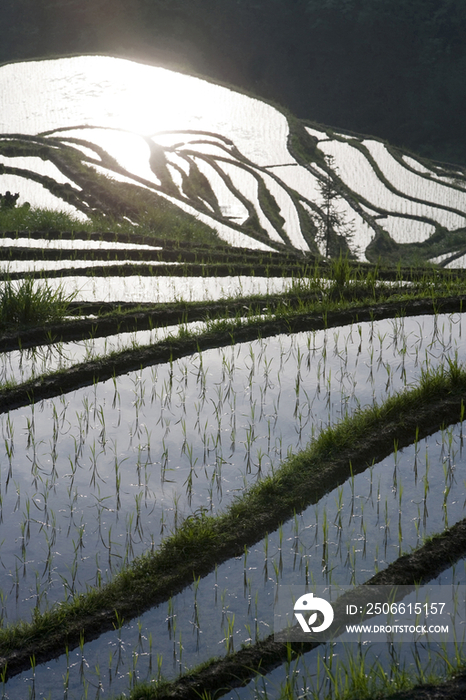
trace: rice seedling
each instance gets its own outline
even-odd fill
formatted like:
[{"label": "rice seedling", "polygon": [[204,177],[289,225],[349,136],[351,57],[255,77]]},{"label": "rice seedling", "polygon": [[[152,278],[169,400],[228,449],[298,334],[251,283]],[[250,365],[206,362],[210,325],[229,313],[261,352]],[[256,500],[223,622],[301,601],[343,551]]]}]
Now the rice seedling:
[{"label": "rice seedling", "polygon": [[[92,449],[94,445],[95,461],[96,467],[99,466],[99,469],[95,477],[95,487],[100,483],[101,487],[104,483],[99,481],[98,474],[104,479],[108,478],[105,474],[105,470],[100,465],[100,455],[97,463],[97,457],[99,450],[98,445],[100,445],[98,438],[101,433],[104,420],[106,429],[106,437],[111,438],[110,425],[110,421],[107,417],[107,413],[99,411],[99,402],[90,398],[86,407],[83,403],[84,409],[82,423],[82,433],[83,439],[81,445],[78,431],[74,436],[76,446],[72,445],[72,451],[70,454],[71,460],[66,461],[71,465],[72,461],[74,471],[78,473],[78,463],[80,458],[78,455],[80,448],[86,460],[89,459],[88,464],[92,464],[93,455],[92,454]],[[267,416],[267,409],[265,403],[262,399],[262,396],[248,394],[246,403],[253,409],[249,413],[250,422],[243,431],[238,441],[243,437],[247,448],[248,434],[251,445],[251,461],[257,469],[258,461],[264,471],[266,468],[264,455],[271,451],[267,446],[267,442],[261,442],[262,438],[260,433],[267,432],[267,426],[264,430],[259,427],[261,420],[268,420],[269,427],[268,432],[270,433],[274,424],[274,419]],[[115,495],[118,491],[120,494],[120,512],[123,506],[124,491],[128,489],[124,480],[124,470],[121,464],[121,455],[118,456],[118,468],[115,475],[120,477],[119,488],[115,477],[114,491]],[[175,363],[173,363],[173,395],[171,403],[172,410],[177,402],[180,404],[182,414],[188,416],[183,412],[182,401],[178,397],[179,386],[177,376],[177,369]],[[207,423],[206,431],[207,435],[206,440],[209,450],[214,452],[220,448],[219,440],[216,439],[218,433],[216,424],[211,430],[210,437]],[[171,422],[168,433],[165,437],[165,445],[162,445],[164,451],[169,450],[172,455],[172,447],[171,436],[174,435],[176,419],[175,417]],[[142,520],[142,514],[136,515],[138,511],[137,501],[135,499],[135,495],[131,492],[129,497],[132,503],[132,507],[135,514],[131,523],[130,528],[132,532],[136,529],[137,516]],[[325,364],[322,368],[327,381],[332,385],[336,380],[337,373],[331,366]],[[286,452],[286,447],[289,442],[289,438],[285,435],[277,436],[276,448],[277,454],[282,450],[281,445],[284,444],[283,450]],[[194,466],[197,458],[193,444],[188,448],[189,442],[187,442],[185,447],[186,463],[190,462],[189,454],[191,450],[191,459]],[[138,461],[140,465],[139,469],[142,476],[142,468],[144,460],[141,454],[141,444],[139,444],[132,453],[137,456],[133,460],[135,465]],[[291,354],[284,353],[284,362],[282,371],[279,378],[284,386],[285,367],[293,360]],[[254,365],[254,374],[251,378],[253,385],[260,372],[260,362],[259,357],[255,354]],[[135,399],[138,405],[134,409],[139,411],[140,427],[142,420],[147,420],[142,418],[143,407],[139,395]],[[188,428],[188,417],[185,417],[185,429],[184,434],[181,421],[178,428],[181,439],[183,441],[183,435],[187,436]],[[213,393],[210,403],[211,407],[215,404],[218,408],[220,397],[218,393]],[[36,451],[37,471],[39,468],[39,463],[41,459],[39,444],[40,443],[36,442]],[[357,491],[354,486],[353,490],[353,500],[350,494],[345,499],[349,503],[352,499],[354,502],[354,508],[356,505]],[[205,380],[206,390],[206,404],[209,404],[209,389],[208,385],[211,380],[207,376]],[[249,358],[246,368],[246,383],[249,383],[250,376],[251,362]],[[113,533],[117,530],[113,530],[111,536],[107,540],[107,536],[104,541],[109,543],[116,541],[115,535]],[[301,359],[300,368],[300,372],[302,379],[304,375],[304,367],[305,363]],[[218,475],[226,461],[215,462],[219,469]],[[327,548],[328,556],[330,556],[328,536],[323,538],[323,542],[327,542]],[[52,420],[50,424],[52,431],[56,423],[56,419],[54,420],[52,414]],[[270,376],[276,386],[280,383],[274,377]],[[94,430],[93,421],[97,421],[97,434]],[[186,373],[182,373],[182,378],[183,385],[186,380]],[[193,505],[195,497],[195,490],[193,485],[192,493]],[[216,412],[214,408],[213,414],[215,423],[219,423],[215,415]],[[150,474],[151,469],[150,464],[147,468],[146,475]],[[350,362],[346,357],[342,361],[342,367],[344,367],[344,362]],[[167,393],[170,391],[168,378],[167,383]],[[13,452],[12,458],[12,462],[14,466],[15,455]],[[31,440],[30,450],[32,455],[33,445]],[[334,516],[328,519],[327,525],[332,521]],[[307,576],[311,576],[312,571],[308,569]],[[113,443],[109,442],[106,448],[111,450],[110,445]],[[58,454],[57,469],[59,469],[59,460],[60,456]],[[76,492],[71,491],[70,495],[71,499]],[[237,431],[243,430],[239,426],[238,420]],[[300,393],[300,397],[304,397],[301,393],[302,385],[301,381]],[[112,545],[112,558],[113,560],[114,545]],[[50,513],[50,506],[47,506],[47,513]],[[322,538],[322,531],[323,527],[321,522],[321,531],[320,535]],[[168,427],[165,421],[163,429]],[[296,371],[293,378],[296,382]],[[137,479],[138,485],[140,482],[139,475]],[[238,416],[240,415],[241,409],[238,409]],[[124,525],[122,526],[127,527],[129,520]],[[79,517],[76,525],[79,527]],[[264,410],[262,410],[262,403],[264,403]],[[264,412],[264,419],[260,416]],[[84,458],[80,461],[85,464]],[[357,344],[361,341],[357,338]],[[203,423],[206,424],[207,417]],[[153,437],[155,443],[157,438]],[[155,421],[149,424],[154,425]],[[182,444],[180,440],[178,446]],[[196,483],[192,479],[192,484]],[[257,451],[254,450],[257,445]],[[205,458],[208,459],[208,453]],[[5,462],[8,463],[8,457]],[[186,476],[180,480],[186,479]],[[261,410],[258,409],[260,404]],[[175,438],[172,442],[176,442]],[[23,500],[23,508],[25,507]],[[293,425],[292,430],[295,430]],[[58,446],[61,443],[57,442]],[[366,517],[366,512],[363,516]],[[209,367],[211,366],[209,360]],[[86,419],[86,412],[88,416]],[[253,436],[255,440],[253,443]]]}]

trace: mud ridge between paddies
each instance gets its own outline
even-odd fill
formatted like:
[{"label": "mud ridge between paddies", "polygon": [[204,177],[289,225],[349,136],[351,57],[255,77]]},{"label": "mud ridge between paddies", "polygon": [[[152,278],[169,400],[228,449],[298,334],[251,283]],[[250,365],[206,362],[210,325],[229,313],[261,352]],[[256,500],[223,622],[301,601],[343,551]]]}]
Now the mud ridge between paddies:
[{"label": "mud ridge between paddies", "polygon": [[[314,315],[302,314],[269,320],[250,320],[241,326],[231,321],[231,327],[221,332],[209,331],[184,338],[171,338],[152,345],[119,352],[101,359],[84,363],[7,388],[0,389],[0,413],[93,384],[98,381],[105,381],[119,374],[136,371],[147,366],[173,361],[205,350],[277,335],[319,330],[327,328],[400,316],[411,316],[424,314],[461,312],[466,305],[466,295],[434,299],[407,300],[326,312]],[[67,336],[63,325],[30,331],[26,331],[12,337],[0,339],[0,350],[4,350],[72,339],[97,337],[98,320],[74,322]],[[154,318],[143,313],[134,317],[138,331],[154,327]],[[117,322],[110,320],[107,324],[107,330],[100,335],[122,332],[123,328]],[[177,318],[184,322],[192,320],[184,310]],[[159,323],[166,312],[162,312],[158,319]],[[125,329],[135,330],[131,324]],[[169,323],[166,314],[163,323]],[[79,331],[79,323],[84,324]]]},{"label": "mud ridge between paddies", "polygon": [[[69,232],[1,232],[0,239],[11,239],[14,243],[0,247],[0,259],[20,259],[24,255],[41,260],[43,255],[49,255],[51,259],[83,256],[98,259],[101,253],[109,254],[111,259],[120,259],[128,254],[135,256],[131,259],[156,259],[160,256],[167,260],[182,260],[196,262],[203,260],[207,262],[226,262],[234,264],[248,263],[296,265],[301,267],[315,263],[316,257],[312,254],[304,254],[298,251],[284,247],[280,250],[252,250],[248,248],[233,248],[223,243],[213,247],[187,241],[178,241],[165,238],[158,238],[146,235],[127,235],[104,232],[91,234],[73,234]],[[33,243],[44,240],[56,243],[64,241],[72,243],[74,247],[57,247],[45,249]],[[86,247],[86,242],[97,242],[102,250]],[[106,243],[119,243],[122,247],[118,249],[109,247],[105,248]],[[144,250],[134,246],[148,246]],[[30,246],[23,246],[26,241]],[[122,248],[126,243],[129,248]]]},{"label": "mud ridge between paddies", "polygon": [[[426,376],[417,388],[390,398],[380,407],[376,405],[347,418],[335,427],[328,428],[305,450],[289,457],[274,473],[253,486],[233,503],[224,513],[216,516],[201,515],[188,517],[173,535],[165,540],[157,551],[140,557],[101,588],[94,588],[47,612],[36,616],[33,622],[0,629],[0,668],[9,676],[28,668],[33,654],[39,663],[64,653],[65,648],[72,649],[83,640],[87,642],[124,621],[139,616],[146,610],[165,601],[192,583],[193,579],[206,576],[220,563],[244,553],[244,548],[253,545],[310,504],[316,503],[326,494],[355,474],[360,473],[393,452],[394,444],[400,449],[435,432],[440,428],[463,419],[466,399],[466,371],[452,364],[449,369]],[[459,525],[448,530],[436,555],[431,554],[429,563],[413,554],[410,560],[412,580],[420,580],[437,569],[441,570],[466,553],[465,526]],[[403,563],[395,569],[399,574],[399,583],[406,583],[407,564]],[[380,572],[377,580],[382,584],[384,573]]]}]

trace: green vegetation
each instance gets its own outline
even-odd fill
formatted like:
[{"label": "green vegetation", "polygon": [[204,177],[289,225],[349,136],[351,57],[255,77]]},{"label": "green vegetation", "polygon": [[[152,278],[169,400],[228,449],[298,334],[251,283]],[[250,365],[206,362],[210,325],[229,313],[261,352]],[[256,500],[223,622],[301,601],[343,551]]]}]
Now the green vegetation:
[{"label": "green vegetation", "polygon": [[28,206],[22,206],[6,209],[0,209],[0,231],[5,232],[30,231],[36,231],[47,232],[69,230],[95,230],[95,222],[83,222],[67,213],[41,208],[31,208]]},{"label": "green vegetation", "polygon": [[[106,583],[102,581],[85,593],[76,593],[51,610],[35,613],[33,621],[4,626],[0,633],[0,656],[5,660],[7,676],[28,664],[32,653],[49,658],[63,651],[65,645],[83,644],[98,626],[99,632],[121,626],[122,619],[129,620],[146,609],[165,600],[230,557],[241,556],[245,549],[310,503],[317,503],[328,491],[370,466],[378,456],[392,453],[395,439],[397,449],[463,416],[466,387],[466,370],[453,358],[445,358],[445,365],[435,372],[424,371],[418,387],[342,420],[339,425],[324,430],[304,451],[290,456],[275,472],[254,484],[221,515],[213,516],[201,508],[179,525],[158,549],[141,556]],[[75,366],[73,374],[80,386],[116,376],[130,362],[135,369],[159,361],[172,362],[178,357],[239,340],[299,330],[399,314],[416,313],[430,305],[432,312],[443,307],[460,309],[466,281],[464,272],[430,268],[396,268],[358,264],[342,256],[331,261],[288,258],[281,273],[294,275],[294,282],[284,294],[224,299],[214,303],[177,303],[166,305],[102,311],[85,326],[67,322],[61,328],[75,329],[75,338],[95,337],[119,326],[125,329],[162,326],[170,322],[180,325],[180,333],[160,343],[111,356],[92,357],[87,365]],[[23,391],[22,406],[41,398],[42,386],[53,397],[70,389],[71,373],[63,371],[20,386],[2,389],[2,406],[6,408],[15,391]],[[252,266],[256,272],[260,265],[274,267],[276,253],[249,253],[205,249],[197,258],[210,269],[221,254],[231,275]],[[335,669],[335,689],[347,689],[354,675],[358,691],[369,697],[375,686],[369,684],[364,691],[360,675],[363,667],[361,658],[355,666]],[[163,697],[170,687],[161,685],[157,696],[153,685],[146,689],[137,687],[134,697]],[[183,324],[196,318],[206,321],[205,331],[190,334]],[[384,674],[373,669],[372,680],[377,676],[383,688]],[[61,330],[55,327],[56,336],[40,342],[58,342]],[[27,278],[29,296],[33,297],[33,282]],[[297,692],[290,679],[288,698]],[[183,260],[187,247],[175,251]],[[20,289],[10,281],[4,288]],[[95,313],[97,304],[86,313]]]},{"label": "green vegetation", "polygon": [[[335,202],[340,194],[340,188],[338,184],[338,174],[333,157],[327,156],[325,162],[327,173],[325,178],[319,182],[321,201],[322,218],[317,218],[316,223],[317,232],[315,238],[323,246],[325,258],[333,257],[342,260],[345,252],[347,257],[350,248],[350,244],[354,236],[354,227],[351,223],[346,221],[346,217],[336,209]],[[336,175],[337,180],[333,179]]]},{"label": "green vegetation", "polygon": [[[293,277],[289,289],[280,294],[248,296],[234,295],[215,302],[187,302],[182,299],[173,303],[138,305],[75,304],[64,298],[61,285],[53,302],[61,300],[70,315],[91,313],[92,317],[78,321],[70,318],[57,327],[58,313],[43,317],[44,326],[27,331],[26,324],[38,325],[34,311],[29,321],[24,320],[20,335],[13,336],[3,343],[4,349],[53,344],[59,342],[104,337],[115,333],[150,330],[176,324],[180,328],[162,341],[139,346],[133,343],[131,349],[101,355],[93,353],[70,377],[64,369],[49,372],[47,385],[32,379],[21,384],[4,386],[1,392],[3,407],[28,404],[32,393],[37,399],[110,378],[117,374],[153,364],[177,359],[200,351],[234,342],[245,342],[278,334],[325,328],[354,322],[416,314],[461,311],[466,297],[466,273],[461,270],[441,270],[434,268],[391,268],[360,264],[341,256],[333,260],[301,265],[293,258],[287,266],[277,266],[279,273]],[[221,274],[269,274],[275,264],[268,254],[251,253],[249,263],[247,251],[242,251],[239,260],[233,254],[222,267]],[[206,265],[212,274],[216,267],[217,255],[206,250],[199,265],[182,264],[176,273],[182,276],[199,274]],[[14,289],[22,289],[23,306],[33,307],[24,301],[25,294],[35,290],[32,274],[25,282],[14,284],[6,274],[5,299],[12,298]],[[139,267],[117,268],[119,274],[154,274],[150,266],[144,271]],[[188,329],[185,324],[202,320],[205,324],[196,331]],[[52,299],[48,284],[41,282],[36,286]],[[184,258],[187,249],[174,250],[176,257]],[[89,267],[82,272],[92,277],[95,273],[95,268]],[[9,311],[5,316],[5,323],[14,318]],[[46,321],[54,322],[52,335]],[[163,269],[161,265],[155,269],[160,276]],[[173,275],[174,268],[168,266],[167,273]],[[112,267],[107,274],[116,274]]]},{"label": "green vegetation", "polygon": [[0,332],[16,330],[29,326],[39,326],[44,323],[61,320],[66,314],[70,303],[75,295],[67,295],[61,285],[54,291],[47,282],[37,284],[31,277],[27,277],[16,283],[8,279],[0,286]]},{"label": "green vegetation", "polygon": [[[370,647],[358,647],[355,652],[351,645],[345,649],[345,657],[332,659],[332,644],[324,649],[317,665],[317,673],[308,671],[300,658],[305,649],[298,650],[296,645],[284,645],[285,667],[285,681],[271,689],[275,700],[299,700],[304,697],[309,700],[412,700],[418,696],[423,700],[429,695],[425,685],[434,686],[433,691],[445,693],[441,697],[448,699],[450,690],[448,681],[451,681],[452,700],[460,695],[455,695],[455,681],[459,676],[463,684],[466,667],[466,657],[460,644],[455,644],[453,654],[446,648],[431,656],[427,667],[423,667],[415,654],[416,674],[409,672],[399,660],[396,646],[392,652],[392,662],[387,670],[378,659],[373,659]],[[249,679],[246,674],[236,677],[232,673],[232,659],[213,659],[192,669],[178,680],[169,682],[159,678],[151,684],[140,684],[129,694],[129,700],[167,700],[171,698],[187,699],[197,697],[207,700],[215,700],[223,692],[220,682],[218,688],[212,689],[211,679],[223,675],[223,685],[239,685],[240,677],[244,682]],[[265,679],[266,670],[259,667],[255,680],[257,692],[266,700],[269,696]],[[265,651],[266,640],[255,645]],[[240,664],[241,651],[235,655]],[[125,696],[118,696],[118,700],[124,700]]]},{"label": "green vegetation", "polygon": [[[170,363],[169,391],[152,392],[151,402],[160,399],[162,424],[165,402],[171,402],[174,360],[198,353],[202,378],[202,350],[255,339],[390,317],[461,310],[466,297],[466,272],[418,264],[420,247],[389,245],[375,266],[350,259],[346,223],[333,206],[342,184],[337,177],[322,182],[322,228],[298,201],[298,194],[288,190],[300,217],[308,218],[303,233],[313,253],[303,254],[279,242],[268,252],[231,249],[211,230],[161,197],[173,187],[162,150],[152,156],[163,185],[152,191],[106,178],[98,174],[68,145],[59,154],[84,193],[72,203],[90,216],[85,225],[68,215],[22,207],[1,207],[0,229],[17,239],[73,240],[72,248],[5,246],[0,255],[6,260],[90,261],[81,273],[89,277],[145,275],[158,284],[157,277],[285,276],[292,279],[289,288],[279,294],[226,296],[217,302],[186,303],[173,285],[173,304],[75,304],[60,285],[58,292],[36,277],[45,273],[3,275],[0,330],[9,332],[1,340],[5,349],[35,348],[40,342],[62,353],[64,340],[86,340],[126,331],[161,329],[169,323],[179,327],[162,341],[139,346],[135,337],[124,351],[97,353],[90,343],[82,363],[62,359],[54,372],[44,363],[39,375],[33,370],[20,384],[4,379],[0,392],[1,414],[20,406],[31,406],[32,420],[27,419],[28,448],[32,445],[31,472],[37,486],[41,481],[45,501],[57,472],[59,420],[65,425],[65,396],[75,388],[99,384],[108,378],[115,383],[114,405],[120,400],[116,375],[153,365]],[[45,607],[45,589],[36,570],[36,603],[31,622],[5,623],[0,630],[0,662],[4,679],[40,659],[51,658],[79,644],[82,650],[92,636],[122,625],[151,607],[167,600],[194,581],[195,592],[201,578],[232,557],[248,556],[248,547],[274,531],[282,533],[283,523],[311,504],[317,504],[330,491],[349,482],[395,448],[395,465],[398,449],[464,417],[466,370],[444,350],[440,370],[422,370],[418,387],[391,397],[384,403],[349,415],[342,403],[340,424],[316,432],[308,426],[313,438],[307,447],[283,461],[280,442],[279,466],[268,464],[266,476],[261,472],[265,453],[257,450],[258,476],[252,486],[245,472],[243,493],[221,513],[212,496],[215,478],[219,489],[223,459],[215,453],[215,468],[210,487],[210,510],[202,505],[185,518],[174,494],[174,521],[167,529],[162,511],[160,539],[151,535],[149,550],[137,557],[133,549],[135,532],[143,540],[140,512],[143,489],[134,495],[136,510],[127,512],[125,555],[121,556],[109,530],[101,541],[108,554],[109,569],[103,574],[97,551],[95,575],[83,582],[77,573],[84,544],[85,523],[75,526],[74,559],[68,578],[59,573],[66,595],[50,608]],[[356,693],[369,697],[384,688],[405,687],[414,680],[402,671],[389,677],[381,665],[370,669],[371,683],[367,683],[367,659],[362,656],[348,666],[323,667],[324,676],[331,679],[334,695],[346,700]],[[74,458],[69,454],[72,481],[85,451],[90,449],[91,483],[108,483],[97,468],[98,456],[113,448],[117,515],[121,507],[121,466],[115,441],[107,441],[103,405],[93,407],[93,418],[100,421],[99,449],[86,443],[92,408],[86,396],[82,413],[75,411],[80,433],[74,437]],[[53,431],[49,452],[52,471],[48,476],[37,461],[34,421],[34,406],[42,399],[61,396],[60,419],[54,402]],[[134,405],[138,433],[137,486],[142,488],[141,472],[144,468],[147,488],[150,466],[160,467],[163,488],[169,452],[164,441],[161,461],[150,460],[150,430],[139,426],[139,410],[144,404],[145,383],[135,379]],[[465,550],[462,539],[454,553],[449,548],[458,528],[448,528],[447,497],[452,485],[446,466],[443,511],[446,531],[424,543],[417,527],[416,555],[448,540],[439,570]],[[222,211],[202,171],[193,166],[183,177],[183,191],[199,203],[199,212],[208,202],[216,215]],[[315,144],[299,122],[290,118],[290,148],[303,159],[331,171],[331,164],[319,159]],[[279,231],[284,227],[277,201],[257,177],[260,206]],[[193,446],[186,441],[186,424],[183,417],[185,439],[181,450],[192,467],[184,483],[190,509],[197,460]],[[151,243],[153,250],[86,249],[86,239],[125,243]],[[9,480],[13,476],[14,426],[9,413],[2,425]],[[257,664],[240,661],[237,677],[267,668],[264,646],[251,645]],[[20,524],[24,572],[29,532],[37,521],[29,517],[30,498]],[[234,616],[226,615],[225,642],[227,663],[234,657]],[[59,528],[47,522],[45,570],[52,572],[53,542]],[[146,689],[137,687],[135,697],[162,697],[174,688],[157,683]],[[268,242],[253,208],[246,207],[250,214],[246,228],[257,239]],[[44,157],[53,158],[48,147],[32,137],[20,145],[25,156],[42,147]],[[250,467],[256,405],[251,402],[251,423],[244,443]],[[399,558],[391,570],[403,581],[402,531],[399,523],[398,536]],[[328,571],[328,521],[324,510],[322,566]],[[435,568],[425,559],[422,567],[412,568],[411,579],[419,580]],[[282,691],[288,698],[300,692],[291,675]],[[356,553],[348,545],[347,563],[356,582]],[[50,182],[49,190],[71,202],[69,191]],[[99,487],[96,499],[99,523],[106,506]],[[221,673],[203,691],[205,698],[222,679]],[[326,245],[326,259],[316,253],[315,240]],[[49,276],[77,274],[66,265]],[[192,331],[186,325],[193,320],[204,322],[200,330]],[[383,243],[370,249],[374,260],[383,252]],[[68,490],[70,513],[74,512],[72,482]],[[328,387],[330,424],[330,376],[326,377],[324,347],[324,379]],[[301,378],[298,370],[295,392],[297,408]],[[222,662],[205,664],[215,675]],[[20,590],[19,566],[11,575]],[[217,433],[221,435],[220,388]],[[443,231],[439,229],[433,238],[441,246]],[[149,454],[145,466],[139,461],[143,449]],[[280,566],[272,560],[278,584]],[[136,673],[130,672],[130,685],[136,686]],[[205,427],[204,446],[212,444]],[[157,500],[148,488],[144,498]],[[81,318],[62,320],[70,312]],[[457,244],[465,233],[456,230]],[[178,643],[181,674],[181,635]],[[385,528],[390,523],[385,509]]]},{"label": "green vegetation", "polygon": [[[278,0],[274,2],[150,0],[88,2],[47,0],[20,0],[0,6],[0,24],[8,28],[0,49],[0,61],[74,53],[108,53],[209,75],[286,104],[297,114],[339,127],[378,135],[428,156],[466,162],[464,70],[466,66],[465,9],[460,0],[379,0]],[[172,321],[180,330],[163,342],[113,355],[93,356],[68,375],[65,369],[15,387],[2,384],[2,412],[13,397],[25,406],[44,396],[63,396],[74,381],[77,387],[160,361],[170,362],[199,350],[270,335],[406,314],[460,310],[466,297],[465,271],[444,271],[421,262],[446,253],[463,254],[466,231],[448,232],[437,225],[435,234],[422,243],[399,245],[380,232],[368,250],[374,265],[357,264],[338,252],[349,250],[333,236],[332,262],[322,260],[315,247],[316,226],[313,217],[297,206],[304,236],[313,254],[301,257],[277,244],[278,255],[229,250],[212,230],[153,192],[104,178],[72,153],[68,152],[61,154],[83,189],[83,200],[76,202],[72,191],[50,181],[50,190],[83,210],[90,218],[85,224],[65,214],[20,207],[0,210],[0,231],[58,239],[68,230],[74,238],[146,242],[164,247],[155,267],[145,264],[143,254],[134,265],[118,264],[96,274],[193,275],[256,275],[293,277],[291,288],[282,294],[230,298],[214,303],[177,303],[119,309],[97,304],[79,308],[61,284],[57,292],[32,274],[20,281],[5,273],[0,288],[0,332],[8,333],[8,348],[34,347],[39,337],[29,327],[40,324],[43,344],[102,336],[118,331],[162,327]],[[0,633],[3,679],[29,664],[64,652],[109,628],[121,629],[122,622],[167,599],[230,557],[247,555],[247,547],[335,487],[371,465],[374,460],[464,416],[466,371],[454,357],[443,357],[444,365],[436,372],[425,369],[417,387],[345,419],[324,431],[304,450],[287,458],[275,471],[252,486],[223,513],[214,517],[201,508],[177,525],[157,550],[145,553],[104,584],[101,579],[84,593],[71,592],[67,600],[42,613],[38,604],[31,623],[5,624]],[[333,700],[370,698],[434,680],[434,675],[463,672],[464,659],[459,648],[453,661],[445,651],[443,668],[419,666],[415,677],[394,661],[388,670],[359,653],[333,665],[327,660],[321,667],[322,678],[330,679]],[[325,166],[320,152],[300,121],[290,116],[289,149],[300,162]],[[186,193],[217,210],[218,203],[202,172],[193,167],[182,183]],[[290,651],[283,647],[280,653],[288,657],[288,677],[281,691],[283,697],[323,697],[318,676],[314,689],[298,687]],[[38,142],[3,143],[3,155],[35,155],[52,161],[53,150]],[[277,202],[259,182],[260,205],[280,232],[284,225]],[[173,685],[159,683],[134,689],[133,698],[163,697],[173,691]],[[152,159],[168,194],[173,184],[161,152]],[[6,418],[3,436],[11,469],[13,428]],[[319,233],[327,244],[334,188],[327,190],[327,227]],[[203,330],[193,333],[183,325],[194,319],[206,322]],[[251,233],[262,241],[258,218],[250,216]],[[81,321],[61,321],[70,312],[90,315]],[[22,534],[24,553],[30,521],[28,511]],[[199,685],[194,692],[207,700],[212,692]],[[47,542],[51,551],[54,528],[47,523]],[[436,545],[439,538],[433,538],[413,553]],[[57,250],[56,259],[69,260],[72,254]],[[441,544],[451,536],[452,527],[440,535]],[[89,265],[82,273],[93,277],[97,270]],[[82,259],[99,260],[98,254],[86,253]],[[226,638],[227,657],[231,656],[229,633]],[[51,336],[50,323],[61,324]]]},{"label": "green vegetation", "polygon": [[[305,168],[316,178],[321,195],[318,202],[311,201],[298,183],[299,194],[269,168],[259,168],[238,153],[228,141],[231,154],[228,158],[219,146],[220,154],[210,155],[198,154],[199,164],[194,167],[193,151],[182,149],[172,162],[172,146],[165,150],[151,141],[152,154],[148,161],[160,185],[124,170],[111,153],[85,139],[59,137],[46,132],[38,136],[20,136],[0,140],[0,152],[13,160],[4,166],[5,172],[34,180],[88,217],[83,225],[61,213],[32,211],[28,206],[1,208],[0,231],[44,231],[62,233],[65,227],[73,231],[114,232],[141,237],[226,250],[227,246],[214,229],[217,222],[227,226],[231,237],[237,232],[245,243],[254,240],[276,251],[294,253],[298,259],[300,243],[294,240],[294,219],[309,250],[307,258],[319,257],[318,243],[327,257],[354,256],[355,224],[347,222],[340,207],[350,205],[358,218],[358,233],[362,233],[366,257],[375,264],[380,258],[387,264],[422,265],[441,255],[445,266],[465,253],[466,230],[462,227],[462,198],[464,175],[459,169],[450,168],[438,173],[443,185],[435,185],[432,179],[437,172],[435,165],[430,166],[431,177],[408,168],[403,173],[408,179],[415,175],[420,198],[398,193],[407,203],[405,216],[388,202],[383,209],[350,180],[345,184],[340,178],[331,158],[325,157],[303,123],[282,109],[288,121],[289,129],[288,148],[298,162],[299,181],[306,182]],[[58,169],[74,183],[75,187],[38,173],[15,167],[14,156],[39,156]],[[356,138],[346,142],[361,152],[366,162],[361,164],[362,171],[369,166],[385,188],[396,194],[396,186],[388,181],[367,148]],[[439,187],[442,204],[432,220],[421,196],[424,184]],[[233,183],[242,169],[258,183],[257,202],[251,201]],[[223,187],[228,188],[243,215],[230,217],[221,203]],[[182,156],[189,171],[180,173],[182,182],[177,185],[171,173],[180,167],[175,160]],[[207,168],[223,180],[223,185],[216,184],[213,190],[206,176],[201,173]],[[290,197],[293,206],[285,218],[277,202]],[[98,163],[109,173],[107,177],[94,169]],[[402,168],[404,154],[399,150],[395,155]],[[222,136],[207,132],[204,137],[225,140]],[[447,206],[450,196],[457,199],[456,208]],[[236,170],[234,178],[227,173],[233,162]],[[398,214],[401,220],[397,228],[392,218]],[[448,215],[455,230],[447,230]],[[266,184],[269,177],[275,178],[275,186]],[[393,147],[386,156],[395,157]],[[393,236],[387,232],[395,225]],[[417,220],[412,228],[410,219]],[[120,182],[121,177],[132,182]]]},{"label": "green vegetation", "polygon": [[91,216],[94,231],[120,231],[150,238],[165,238],[171,241],[189,241],[193,244],[225,247],[216,232],[211,228],[155,192],[137,186],[133,184],[122,183],[98,173],[92,168],[77,160],[73,153],[75,167],[81,176],[83,186],[88,198],[88,204],[93,208]]},{"label": "green vegetation", "polygon": [[216,233],[212,229],[191,217],[175,206],[152,193],[145,193],[136,187],[110,181],[101,176],[97,183],[105,182],[104,194],[121,208],[127,208],[128,213],[133,214],[137,224],[121,217],[116,217],[104,210],[100,214],[96,211],[91,212],[88,220],[82,220],[64,211],[24,206],[0,210],[0,232],[8,233],[29,232],[52,234],[61,238],[64,232],[73,232],[81,235],[85,233],[90,234],[110,232],[134,237],[151,239],[155,237],[168,238],[171,242],[187,240],[198,245],[223,246]]}]

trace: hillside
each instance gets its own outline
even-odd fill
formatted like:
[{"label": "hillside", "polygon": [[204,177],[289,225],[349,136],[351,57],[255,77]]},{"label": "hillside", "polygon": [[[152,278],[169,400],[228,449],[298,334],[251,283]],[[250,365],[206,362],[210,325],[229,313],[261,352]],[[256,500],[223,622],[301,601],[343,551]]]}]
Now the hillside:
[{"label": "hillside", "polygon": [[466,174],[463,168],[434,164],[375,139],[326,128],[292,115],[262,101],[204,80],[123,59],[100,56],[86,56],[6,65],[0,68],[1,109],[0,124],[0,156],[1,192],[18,193],[17,207],[3,209],[3,230],[31,230],[32,221],[9,219],[12,215],[28,215],[28,206],[67,212],[83,223],[92,221],[99,230],[103,218],[117,227],[142,224],[155,235],[176,237],[173,217],[185,222],[185,231],[194,225],[236,247],[337,257],[341,254],[365,262],[416,264],[437,263],[444,266],[463,267],[466,253]]}]

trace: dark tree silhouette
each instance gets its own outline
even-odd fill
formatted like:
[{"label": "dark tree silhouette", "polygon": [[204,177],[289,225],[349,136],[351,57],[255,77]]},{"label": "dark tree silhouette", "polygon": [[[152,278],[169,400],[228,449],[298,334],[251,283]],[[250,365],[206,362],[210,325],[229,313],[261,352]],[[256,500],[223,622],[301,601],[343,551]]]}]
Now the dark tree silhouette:
[{"label": "dark tree silhouette", "polygon": [[314,221],[317,231],[315,238],[318,243],[324,244],[325,248],[325,257],[339,255],[346,247],[346,252],[350,251],[350,245],[354,237],[354,221],[348,222],[345,213],[338,211],[336,204],[337,200],[340,195],[337,177],[338,174],[335,165],[333,156],[325,156],[327,168],[326,174],[321,180],[319,184],[319,188],[322,199],[320,206],[322,215],[315,217]]}]

